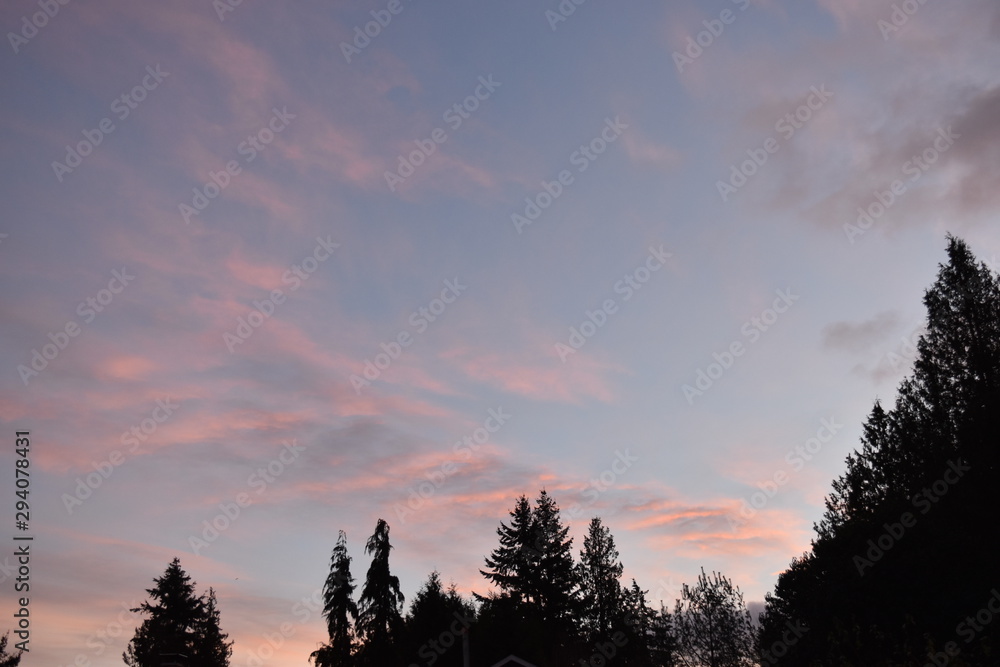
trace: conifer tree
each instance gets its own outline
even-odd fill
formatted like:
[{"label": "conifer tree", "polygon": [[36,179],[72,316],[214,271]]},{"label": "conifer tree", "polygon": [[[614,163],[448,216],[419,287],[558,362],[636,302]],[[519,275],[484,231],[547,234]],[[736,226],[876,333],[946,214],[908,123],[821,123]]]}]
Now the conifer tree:
[{"label": "conifer tree", "polygon": [[202,597],[204,608],[201,625],[198,631],[202,639],[203,665],[228,665],[233,651],[232,646],[233,642],[225,642],[229,635],[221,631],[221,615],[218,609],[216,595],[214,588],[210,587],[207,594]]},{"label": "conifer tree", "polygon": [[433,571],[413,598],[406,620],[408,643],[407,651],[408,663],[438,664],[442,667],[461,667],[463,635],[471,628],[476,618],[475,608],[458,593],[454,583],[445,590],[438,572]]},{"label": "conifer tree", "polygon": [[534,596],[536,587],[534,571],[537,567],[539,553],[536,547],[537,538],[535,525],[529,500],[525,495],[520,495],[510,513],[511,520],[509,525],[502,523],[497,530],[500,544],[485,561],[488,570],[480,570],[481,574],[494,584],[504,593],[509,594],[515,603],[528,602],[535,602]]},{"label": "conifer tree", "polygon": [[752,667],[756,653],[756,634],[750,615],[745,606],[741,592],[729,579],[719,573],[714,573],[710,579],[703,568],[696,585],[692,587],[685,584],[682,589],[682,598],[677,601],[673,618],[674,627],[678,641],[678,655],[681,664],[687,667]]},{"label": "conifer tree", "polygon": [[660,609],[651,617],[647,643],[649,658],[649,664],[659,667],[675,667],[678,663],[678,646],[673,621],[673,617],[666,605],[661,602]]},{"label": "conifer tree", "polygon": [[330,572],[324,584],[323,594],[324,600],[323,614],[326,619],[329,639],[327,643],[312,653],[310,658],[315,661],[316,667],[342,667],[350,664],[354,648],[354,639],[353,622],[356,622],[359,614],[357,605],[352,597],[355,587],[350,567],[352,560],[347,551],[346,533],[341,530],[331,556]]},{"label": "conifer tree", "polygon": [[15,654],[7,652],[8,637],[9,633],[5,633],[0,639],[0,667],[18,667],[20,663],[23,654],[23,650]]},{"label": "conifer tree", "polygon": [[[995,554],[1000,548],[1000,521],[993,510],[1000,473],[996,433],[1000,425],[1000,278],[984,264],[976,261],[965,242],[948,236],[948,262],[940,266],[936,282],[925,292],[926,328],[918,343],[912,375],[901,381],[893,408],[887,411],[877,401],[865,425],[860,449],[847,457],[845,473],[835,480],[811,550],[793,561],[769,596],[761,630],[762,647],[773,646],[790,626],[807,630],[779,664],[926,663],[929,646],[940,646],[954,637],[955,623],[982,604],[983,593],[995,585]],[[1000,633],[993,626],[976,635],[977,644],[961,649],[964,661],[986,656]]]},{"label": "conifer tree", "polygon": [[578,569],[580,583],[583,620],[591,641],[607,640],[611,635],[613,629],[620,625],[625,615],[623,593],[620,581],[623,569],[613,538],[609,529],[603,525],[600,518],[594,517],[590,523],[588,533],[583,542]]},{"label": "conifer tree", "polygon": [[568,537],[569,528],[562,524],[558,504],[543,489],[536,500],[533,515],[535,530],[537,555],[537,565],[532,572],[531,585],[533,596],[541,610],[542,618],[555,622],[567,620],[578,612],[578,576],[572,554],[572,538]]},{"label": "conifer tree", "polygon": [[174,558],[162,577],[154,579],[156,585],[147,591],[151,599],[130,611],[148,614],[136,632],[123,655],[124,662],[131,667],[158,667],[165,655],[183,655],[190,667],[228,667],[232,649],[232,642],[225,642],[228,636],[221,631],[214,591],[210,589],[208,596],[196,596],[194,583],[181,567],[179,559]]},{"label": "conifer tree", "polygon": [[366,551],[372,558],[358,605],[357,631],[364,641],[363,656],[365,663],[373,665],[391,664],[394,651],[393,642],[399,638],[403,629],[401,610],[405,598],[399,587],[399,579],[390,572],[389,557],[392,547],[389,540],[389,525],[379,518],[375,531],[366,543]]}]

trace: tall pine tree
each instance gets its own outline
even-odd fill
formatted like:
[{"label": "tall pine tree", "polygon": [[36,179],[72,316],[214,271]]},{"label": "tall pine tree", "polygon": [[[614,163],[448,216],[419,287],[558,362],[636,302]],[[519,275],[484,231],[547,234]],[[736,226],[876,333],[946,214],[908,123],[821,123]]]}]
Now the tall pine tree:
[{"label": "tall pine tree", "polygon": [[232,642],[226,642],[228,635],[221,631],[214,590],[210,590],[208,595],[196,596],[194,583],[181,567],[179,559],[175,558],[170,564],[162,577],[154,579],[156,585],[147,591],[151,599],[131,611],[149,615],[137,629],[123,656],[125,663],[131,667],[158,667],[165,655],[184,655],[189,667],[228,667],[232,649]]},{"label": "tall pine tree", "polygon": [[443,667],[462,667],[462,651],[463,635],[475,623],[476,609],[458,593],[454,583],[445,590],[438,572],[434,571],[417,592],[412,601],[406,620],[407,639],[406,664],[434,664]]},{"label": "tall pine tree", "polygon": [[[864,428],[860,449],[847,457],[845,473],[834,482],[811,550],[793,561],[769,596],[761,634],[762,647],[773,646],[791,624],[809,631],[790,648],[782,664],[921,664],[955,636],[957,624],[981,607],[995,583],[995,555],[1000,545],[1000,523],[994,511],[996,484],[1000,482],[996,433],[1000,423],[1000,278],[984,264],[977,262],[964,241],[948,237],[948,263],[940,266],[936,281],[925,294],[926,330],[919,341],[912,374],[901,382],[891,411],[876,403]],[[973,645],[963,646],[961,660],[982,660],[1000,636],[995,625],[976,634]]]},{"label": "tall pine tree", "polygon": [[623,593],[620,581],[623,567],[610,530],[603,525],[600,517],[593,517],[590,523],[587,535],[584,539],[578,569],[580,584],[583,622],[591,642],[608,640],[614,630],[621,629],[625,615]]},{"label": "tall pine tree", "polygon": [[372,558],[359,601],[357,629],[364,642],[362,653],[363,662],[370,665],[388,665],[394,661],[395,649],[394,643],[401,637],[403,626],[401,610],[405,598],[399,587],[399,579],[390,573],[389,558],[392,547],[389,540],[389,525],[379,518],[375,531],[366,543],[366,551]]},{"label": "tall pine tree", "polygon": [[542,617],[554,624],[573,626],[572,619],[579,611],[578,576],[572,554],[572,538],[568,537],[569,527],[563,525],[557,503],[543,489],[536,500],[533,515],[535,530],[537,557],[537,567],[532,571],[531,586],[533,596],[541,610]]},{"label": "tall pine tree", "polygon": [[483,604],[481,615],[486,625],[494,627],[505,636],[508,647],[518,647],[521,655],[541,665],[560,664],[566,660],[568,647],[575,643],[579,637],[578,617],[580,612],[578,575],[572,554],[572,538],[568,537],[568,528],[562,524],[558,504],[542,489],[532,509],[526,496],[519,497],[511,514],[511,525],[502,524],[497,532],[501,543],[486,560],[487,570],[481,570],[482,574],[500,589],[500,593],[486,597],[476,596]]},{"label": "tall pine tree", "polygon": [[331,556],[330,572],[324,584],[323,595],[324,601],[323,614],[326,619],[329,641],[311,654],[310,659],[315,661],[316,667],[343,667],[350,664],[354,650],[354,637],[353,624],[359,616],[358,608],[353,598],[355,587],[350,568],[352,560],[347,551],[346,533],[341,530]]},{"label": "tall pine tree", "polygon": [[485,561],[488,570],[480,570],[481,574],[500,589],[504,593],[510,595],[515,603],[534,602],[534,571],[537,566],[539,553],[536,547],[536,529],[529,500],[525,495],[520,495],[510,513],[511,520],[509,525],[502,523],[497,530],[499,545]]}]

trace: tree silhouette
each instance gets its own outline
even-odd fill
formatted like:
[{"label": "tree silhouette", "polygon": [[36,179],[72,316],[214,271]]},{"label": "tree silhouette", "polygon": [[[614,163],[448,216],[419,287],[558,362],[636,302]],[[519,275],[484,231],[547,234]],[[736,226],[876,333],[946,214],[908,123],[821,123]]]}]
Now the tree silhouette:
[{"label": "tree silhouette", "polygon": [[197,631],[201,639],[202,665],[224,666],[229,664],[229,660],[232,654],[232,642],[226,643],[228,634],[222,632],[220,623],[221,615],[217,607],[217,601],[214,589],[210,587],[207,596],[203,596],[204,612],[200,626]]},{"label": "tree silhouette", "polygon": [[[508,638],[508,646],[518,646],[523,655],[539,664],[561,664],[565,659],[570,646],[578,641],[580,620],[579,576],[572,556],[572,538],[568,537],[569,528],[562,524],[558,504],[542,489],[532,509],[525,495],[519,497],[510,513],[511,525],[502,523],[497,532],[500,544],[486,560],[487,570],[481,570],[482,575],[499,587],[500,592],[487,596],[473,595],[484,604],[480,614],[486,625],[494,626],[497,634]],[[487,643],[492,642],[492,637],[486,636]]]},{"label": "tree silhouette", "polygon": [[623,569],[611,532],[597,516],[590,521],[588,533],[584,540],[578,567],[582,602],[582,620],[591,641],[605,641],[611,637],[612,631],[622,625],[625,616],[623,593],[620,581]]},{"label": "tree silhouette", "polygon": [[196,597],[194,584],[181,567],[179,559],[174,557],[162,577],[153,579],[156,585],[147,591],[151,599],[130,611],[148,614],[136,632],[123,655],[124,662],[131,667],[159,667],[163,655],[184,655],[190,667],[228,667],[232,649],[232,642],[226,643],[227,634],[221,632],[214,591],[210,589],[207,596]]},{"label": "tree silhouette", "polygon": [[374,532],[366,544],[366,553],[373,556],[359,601],[357,629],[364,642],[362,653],[363,661],[373,665],[389,664],[394,653],[393,642],[400,637],[403,629],[401,610],[405,597],[400,591],[398,578],[390,573],[389,556],[392,548],[389,539],[389,525],[379,518]]},{"label": "tree silhouette", "polygon": [[23,653],[23,651],[13,654],[7,652],[8,637],[9,633],[5,633],[0,639],[0,667],[17,667],[20,663]]},{"label": "tree silhouette", "polygon": [[462,635],[475,623],[476,613],[475,607],[461,596],[453,584],[445,591],[438,572],[433,571],[414,597],[406,621],[407,647],[406,652],[407,662],[402,664],[435,664],[444,667],[462,667]]},{"label": "tree silhouette", "polygon": [[324,584],[323,594],[324,600],[323,614],[327,621],[329,641],[310,655],[310,659],[315,661],[316,667],[339,667],[351,664],[351,660],[354,649],[354,635],[352,621],[357,621],[359,614],[358,608],[353,598],[355,587],[350,568],[351,558],[347,552],[346,533],[341,530],[331,556],[330,572]]},{"label": "tree silhouette", "polygon": [[502,523],[497,530],[500,544],[484,562],[489,570],[480,570],[481,574],[494,584],[503,592],[511,596],[515,603],[528,602],[537,602],[535,597],[537,585],[535,581],[539,553],[536,547],[537,538],[535,525],[529,500],[525,495],[520,495],[510,513],[511,520],[510,525]]},{"label": "tree silhouette", "polygon": [[677,639],[680,663],[686,667],[752,667],[756,653],[755,632],[751,617],[744,604],[742,593],[730,580],[719,573],[714,573],[710,579],[703,568],[696,585],[692,587],[685,584],[682,589],[682,598],[676,603],[673,621]]},{"label": "tree silhouette", "polygon": [[659,667],[674,667],[679,664],[678,660],[678,644],[672,615],[666,605],[661,603],[659,611],[654,614],[651,620],[648,635],[647,645],[649,658],[649,664]]},{"label": "tree silhouette", "polygon": [[536,567],[532,577],[534,593],[543,618],[553,631],[567,631],[574,627],[573,619],[579,611],[578,584],[578,575],[572,554],[572,538],[568,537],[569,528],[562,523],[558,506],[554,499],[543,489],[536,500],[533,515],[536,539],[535,546],[539,554]]},{"label": "tree silhouette", "polygon": [[[922,664],[950,640],[954,640],[957,624],[981,607],[995,583],[995,555],[1000,544],[994,497],[998,474],[997,430],[1000,420],[1000,281],[985,264],[977,262],[964,241],[948,236],[948,263],[940,266],[935,283],[925,292],[926,330],[919,341],[912,374],[900,383],[894,407],[886,411],[877,401],[865,425],[860,448],[847,457],[845,473],[834,481],[810,551],[793,561],[767,599],[767,612],[762,621],[761,644],[765,649],[780,641],[787,627],[802,627],[809,631],[789,649],[783,664]],[[983,660],[1000,636],[995,625],[975,634],[976,644],[961,647],[962,660]]]}]

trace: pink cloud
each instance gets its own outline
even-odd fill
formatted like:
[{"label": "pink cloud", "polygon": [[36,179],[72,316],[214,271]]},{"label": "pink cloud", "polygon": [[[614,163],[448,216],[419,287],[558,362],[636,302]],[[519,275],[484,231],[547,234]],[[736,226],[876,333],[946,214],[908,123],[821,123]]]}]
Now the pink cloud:
[{"label": "pink cloud", "polygon": [[564,364],[559,364],[553,354],[552,361],[547,361],[534,354],[531,361],[516,359],[498,352],[480,352],[467,348],[457,348],[441,355],[471,379],[492,385],[510,393],[538,400],[572,403],[578,403],[586,399],[594,399],[604,402],[612,402],[615,395],[605,376],[612,372],[624,372],[621,367],[603,363],[584,355],[574,355]]}]

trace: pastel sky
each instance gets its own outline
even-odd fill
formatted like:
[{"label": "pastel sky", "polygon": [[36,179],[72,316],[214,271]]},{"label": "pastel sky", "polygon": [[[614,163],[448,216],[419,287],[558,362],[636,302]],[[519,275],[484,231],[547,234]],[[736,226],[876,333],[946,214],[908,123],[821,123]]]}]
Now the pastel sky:
[{"label": "pastel sky", "polygon": [[[547,489],[559,503],[579,547],[590,516],[601,515],[616,537],[627,576],[670,604],[703,567],[722,571],[759,603],[792,558],[806,551],[824,499],[876,398],[890,402],[912,359],[908,343],[923,323],[922,299],[953,232],[995,267],[1000,249],[1000,6],[993,0],[750,0],[473,2],[412,0],[340,2],[10,0],[3,4],[0,267],[3,276],[0,417],[6,442],[3,489],[13,489],[14,431],[31,431],[31,651],[24,665],[117,665],[138,619],[128,613],[176,555],[202,591],[213,585],[238,667],[262,653],[276,667],[303,666],[326,632],[320,616],[303,604],[323,583],[338,530],[346,530],[359,584],[369,564],[362,548],[380,516],[391,525],[392,563],[408,600],[434,568],[465,593],[489,590],[479,570],[517,496]],[[11,547],[0,574],[4,614],[14,611]],[[770,481],[774,494],[747,518],[740,508]],[[5,491],[6,533],[14,536],[14,495]]]}]

